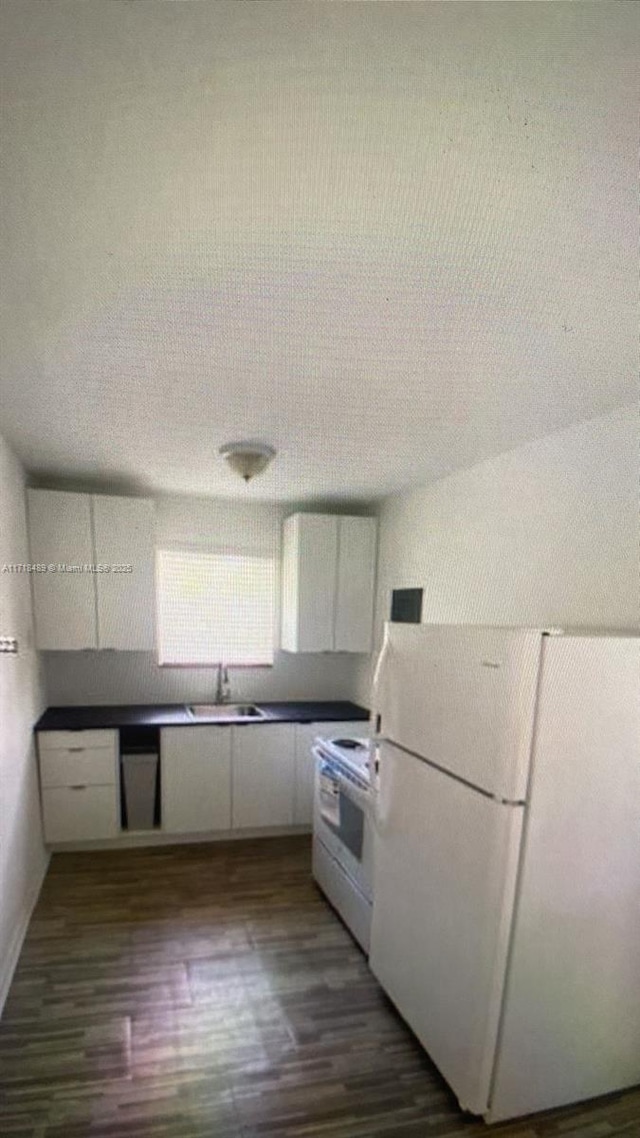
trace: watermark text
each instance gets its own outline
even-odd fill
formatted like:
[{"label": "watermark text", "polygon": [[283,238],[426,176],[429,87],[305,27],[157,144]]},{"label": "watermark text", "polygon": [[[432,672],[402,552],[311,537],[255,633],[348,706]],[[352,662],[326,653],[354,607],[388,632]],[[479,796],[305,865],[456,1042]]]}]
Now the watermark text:
[{"label": "watermark text", "polygon": [[6,563],[2,565],[2,573],[24,574],[39,573],[64,573],[79,574],[88,573],[92,574],[113,573],[133,573],[133,564],[107,564],[97,563],[93,564],[65,563]]}]

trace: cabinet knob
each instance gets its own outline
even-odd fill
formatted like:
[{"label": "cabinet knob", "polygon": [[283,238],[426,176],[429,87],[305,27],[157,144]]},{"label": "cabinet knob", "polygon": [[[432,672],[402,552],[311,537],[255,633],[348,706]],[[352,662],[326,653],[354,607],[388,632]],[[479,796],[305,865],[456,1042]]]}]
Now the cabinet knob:
[{"label": "cabinet knob", "polygon": [[70,787],[70,789],[77,791],[80,791],[88,789],[87,788],[86,784],[78,784]]}]

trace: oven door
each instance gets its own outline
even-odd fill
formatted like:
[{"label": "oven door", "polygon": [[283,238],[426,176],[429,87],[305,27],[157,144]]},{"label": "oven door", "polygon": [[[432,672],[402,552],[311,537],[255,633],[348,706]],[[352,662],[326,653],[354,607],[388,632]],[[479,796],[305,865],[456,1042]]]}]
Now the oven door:
[{"label": "oven door", "polygon": [[340,765],[322,753],[321,749],[314,749],[316,760],[316,784],[314,810],[314,831],[316,835],[368,898],[371,892],[371,836],[369,823],[370,795],[366,789],[354,783],[347,773],[340,769]]}]

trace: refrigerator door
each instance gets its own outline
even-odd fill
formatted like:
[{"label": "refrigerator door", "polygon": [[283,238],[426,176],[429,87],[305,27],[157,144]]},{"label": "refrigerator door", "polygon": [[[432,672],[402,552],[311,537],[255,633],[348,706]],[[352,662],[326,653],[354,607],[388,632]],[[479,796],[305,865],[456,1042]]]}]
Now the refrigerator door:
[{"label": "refrigerator door", "polygon": [[640,641],[636,638],[578,637],[545,641],[539,713],[521,879],[494,1090],[487,1121],[496,1121],[598,1096],[640,1083],[640,704],[637,693],[640,676]]},{"label": "refrigerator door", "polygon": [[487,1108],[504,980],[524,807],[499,803],[390,744],[380,744],[380,783],[375,820],[374,859],[374,901],[370,965],[377,978],[457,1095],[463,1108],[481,1114]]},{"label": "refrigerator door", "polygon": [[374,678],[373,697],[374,724],[382,737],[426,759],[500,799],[513,802],[524,800],[526,796],[542,634],[537,630],[459,626],[388,624],[385,628],[385,639]]}]

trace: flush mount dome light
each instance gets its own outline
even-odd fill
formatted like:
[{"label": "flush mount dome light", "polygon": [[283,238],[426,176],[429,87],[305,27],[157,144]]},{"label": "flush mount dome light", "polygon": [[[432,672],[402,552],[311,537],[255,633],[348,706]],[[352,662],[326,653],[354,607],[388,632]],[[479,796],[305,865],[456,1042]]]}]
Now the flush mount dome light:
[{"label": "flush mount dome light", "polygon": [[263,472],[277,453],[274,448],[266,444],[248,441],[226,444],[220,448],[219,453],[226,461],[232,470],[237,473],[247,482],[257,475]]}]

